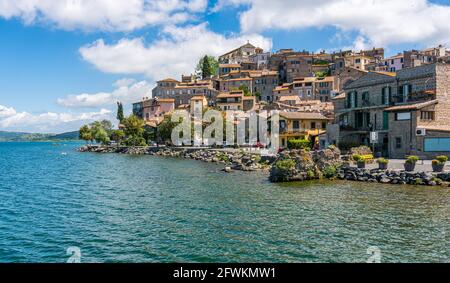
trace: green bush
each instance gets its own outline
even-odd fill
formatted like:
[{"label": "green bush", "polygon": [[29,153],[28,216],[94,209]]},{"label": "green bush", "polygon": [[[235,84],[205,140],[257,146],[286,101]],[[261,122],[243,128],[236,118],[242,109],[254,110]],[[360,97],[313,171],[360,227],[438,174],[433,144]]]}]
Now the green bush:
[{"label": "green bush", "polygon": [[362,156],[358,154],[354,154],[352,157],[352,159],[356,162],[363,162],[365,161],[363,157]]},{"label": "green bush", "polygon": [[311,170],[308,170],[307,172],[307,176],[309,179],[313,179],[315,177],[315,173]]},{"label": "green bush", "polygon": [[330,166],[326,167],[323,171],[324,176],[327,178],[332,178],[336,176],[337,172],[337,168],[334,166]]},{"label": "green bush", "polygon": [[293,149],[311,149],[312,145],[310,141],[305,139],[292,139],[288,140],[288,148]]},{"label": "green bush", "polygon": [[377,161],[378,164],[388,164],[389,162],[390,161],[384,158],[378,158]]},{"label": "green bush", "polygon": [[436,159],[438,161],[442,164],[444,164],[448,161],[448,157],[444,155],[440,156],[437,156]]},{"label": "green bush", "polygon": [[280,160],[275,163],[275,167],[280,170],[287,171],[295,169],[296,163],[294,160],[290,159],[282,159],[284,160]]},{"label": "green bush", "polygon": [[406,159],[406,163],[411,164],[415,164],[419,159],[419,157],[415,156],[410,156]]},{"label": "green bush", "polygon": [[416,186],[417,185],[422,185],[423,183],[423,179],[419,178],[416,178],[414,182]]}]

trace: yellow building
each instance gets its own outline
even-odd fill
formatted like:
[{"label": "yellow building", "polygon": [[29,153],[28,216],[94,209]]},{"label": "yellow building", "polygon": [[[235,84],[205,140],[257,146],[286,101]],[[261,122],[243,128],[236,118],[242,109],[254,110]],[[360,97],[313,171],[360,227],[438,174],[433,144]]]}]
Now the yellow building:
[{"label": "yellow building", "polygon": [[[329,119],[320,113],[316,112],[290,112],[284,111],[279,113],[279,141],[280,147],[287,147],[288,140],[295,139],[306,139],[314,141],[319,134],[325,133],[326,126]],[[269,126],[270,122],[271,118],[269,118]]]}]

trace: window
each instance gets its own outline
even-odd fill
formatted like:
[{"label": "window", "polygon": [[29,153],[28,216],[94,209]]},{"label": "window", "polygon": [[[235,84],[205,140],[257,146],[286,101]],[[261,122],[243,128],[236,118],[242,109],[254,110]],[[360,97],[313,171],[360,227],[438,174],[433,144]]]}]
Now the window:
[{"label": "window", "polygon": [[395,148],[399,149],[402,148],[402,141],[400,137],[396,137],[395,140]]},{"label": "window", "polygon": [[361,60],[359,59],[355,59],[355,63],[360,63]]},{"label": "window", "polygon": [[420,119],[423,120],[435,120],[435,112],[433,111],[421,111],[421,115]]},{"label": "window", "polygon": [[362,95],[362,100],[368,102],[369,98],[369,92],[365,91],[367,92],[363,92]]},{"label": "window", "polygon": [[322,122],[322,129],[326,129],[326,122]]},{"label": "window", "polygon": [[316,122],[311,122],[311,129],[315,129],[316,127]]},{"label": "window", "polygon": [[402,112],[398,113],[395,113],[395,119],[396,121],[409,120],[411,119],[411,113],[409,112]]},{"label": "window", "polygon": [[299,121],[293,121],[293,129],[299,129],[300,128],[299,123]]},{"label": "window", "polygon": [[391,88],[389,87],[384,87],[382,90],[382,104],[385,105],[389,105],[391,94]]}]

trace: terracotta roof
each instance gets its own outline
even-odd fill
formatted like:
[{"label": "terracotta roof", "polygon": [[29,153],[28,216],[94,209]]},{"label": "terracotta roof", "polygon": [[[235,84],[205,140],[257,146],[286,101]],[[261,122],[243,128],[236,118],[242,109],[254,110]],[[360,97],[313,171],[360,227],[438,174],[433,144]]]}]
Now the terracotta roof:
[{"label": "terracotta roof", "polygon": [[190,99],[193,100],[201,100],[205,99],[205,96],[200,95],[198,96],[194,96]]},{"label": "terracotta roof", "polygon": [[417,110],[430,105],[437,104],[438,102],[438,100],[433,100],[429,101],[418,103],[402,105],[390,107],[385,109],[385,111],[393,111],[412,110]]},{"label": "terracotta roof", "polygon": [[239,68],[241,67],[240,64],[219,64],[219,68]]},{"label": "terracotta roof", "polygon": [[176,80],[171,78],[167,78],[159,81],[157,82],[180,82]]},{"label": "terracotta roof", "polygon": [[243,100],[254,100],[255,98],[255,96],[243,96]]},{"label": "terracotta roof", "polygon": [[217,97],[217,98],[221,98],[236,97],[242,97],[243,95],[243,93],[228,93],[224,92],[226,93],[220,93]]},{"label": "terracotta roof", "polygon": [[175,99],[165,98],[161,98],[156,100],[159,102],[170,103],[174,103],[175,101]]},{"label": "terracotta roof", "polygon": [[287,119],[300,119],[319,120],[327,120],[329,119],[320,113],[316,112],[280,112],[279,115]]},{"label": "terracotta roof", "polygon": [[281,96],[279,100],[280,101],[296,100],[297,100],[301,99],[297,96],[295,95],[289,95],[287,96]]},{"label": "terracotta roof", "polygon": [[249,78],[235,78],[233,79],[227,79],[222,81],[248,81],[253,79]]}]

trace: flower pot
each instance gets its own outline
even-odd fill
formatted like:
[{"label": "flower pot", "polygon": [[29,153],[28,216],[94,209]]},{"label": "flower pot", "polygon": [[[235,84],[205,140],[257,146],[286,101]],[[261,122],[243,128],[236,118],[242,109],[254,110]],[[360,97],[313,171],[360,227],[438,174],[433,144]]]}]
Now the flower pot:
[{"label": "flower pot", "polygon": [[414,171],[415,167],[415,163],[405,163],[404,165],[405,171],[412,172],[410,171]]},{"label": "flower pot", "polygon": [[388,164],[386,163],[379,163],[378,166],[379,164],[379,169],[382,170],[386,170],[388,166]]},{"label": "flower pot", "polygon": [[357,168],[364,169],[365,168],[365,164],[367,164],[363,161],[364,162],[357,162]]},{"label": "flower pot", "polygon": [[443,172],[443,170],[445,166],[444,162],[443,164],[432,164],[433,173],[434,172]]}]

